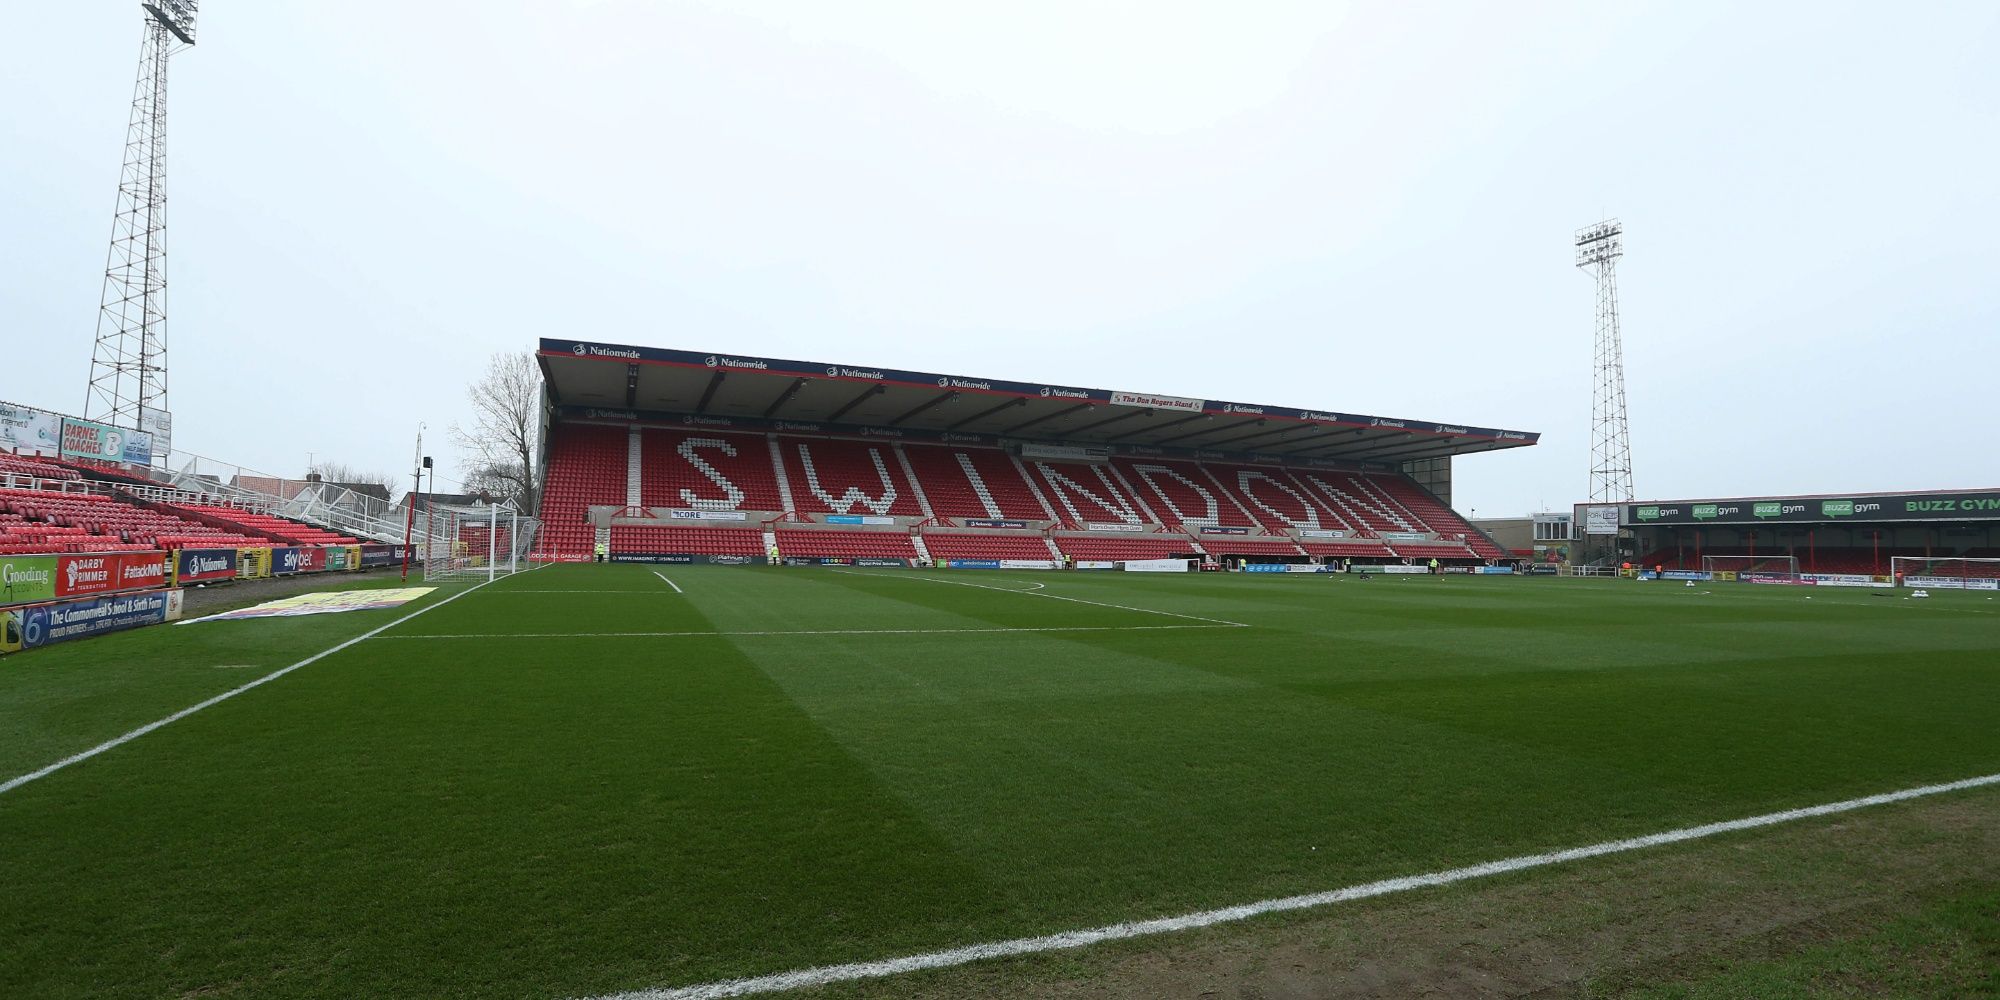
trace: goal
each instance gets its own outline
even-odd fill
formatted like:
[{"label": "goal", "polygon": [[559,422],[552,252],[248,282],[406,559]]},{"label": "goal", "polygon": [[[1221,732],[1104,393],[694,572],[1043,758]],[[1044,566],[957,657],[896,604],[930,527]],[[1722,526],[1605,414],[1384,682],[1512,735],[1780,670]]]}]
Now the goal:
[{"label": "goal", "polygon": [[1890,561],[1894,581],[1903,586],[1933,589],[2000,590],[2000,558],[1939,558],[1895,556]]},{"label": "goal", "polygon": [[1710,573],[1730,572],[1735,573],[1763,573],[1793,576],[1799,575],[1798,558],[1790,555],[1704,555],[1703,560],[1703,570]]},{"label": "goal", "polygon": [[465,506],[434,503],[419,518],[418,556],[424,561],[426,582],[445,582],[493,579],[530,568],[526,558],[539,525],[535,518],[522,516],[511,504]]}]

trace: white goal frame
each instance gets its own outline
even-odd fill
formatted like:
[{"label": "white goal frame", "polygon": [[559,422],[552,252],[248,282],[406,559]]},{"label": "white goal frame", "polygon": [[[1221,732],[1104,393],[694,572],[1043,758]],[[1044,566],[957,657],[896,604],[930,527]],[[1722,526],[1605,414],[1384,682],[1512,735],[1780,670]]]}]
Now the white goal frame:
[{"label": "white goal frame", "polygon": [[[1703,555],[1703,571],[1711,573],[1726,572],[1767,572],[1781,575],[1800,576],[1799,562],[1796,556],[1773,553],[1769,555]],[[1773,562],[1780,560],[1786,562],[1786,568],[1771,568],[1751,569],[1747,567]],[[1718,561],[1731,561],[1737,565],[1718,566]]]},{"label": "white goal frame", "polygon": [[1928,589],[2000,590],[2000,558],[1891,556],[1892,581],[1900,586]]},{"label": "white goal frame", "polygon": [[511,503],[467,506],[443,504],[428,504],[420,517],[419,554],[425,564],[425,582],[489,581],[530,568],[527,558],[539,526],[537,519],[523,516]]}]

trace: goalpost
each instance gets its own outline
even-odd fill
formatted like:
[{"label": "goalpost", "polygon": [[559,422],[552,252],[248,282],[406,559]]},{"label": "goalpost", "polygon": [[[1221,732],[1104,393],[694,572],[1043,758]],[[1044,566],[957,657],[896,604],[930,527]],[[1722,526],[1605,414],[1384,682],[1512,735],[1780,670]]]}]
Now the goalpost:
[{"label": "goalpost", "polygon": [[537,519],[522,516],[511,504],[464,506],[439,504],[430,506],[422,518],[418,556],[424,561],[426,582],[443,582],[489,580],[530,568],[527,558],[539,525]]},{"label": "goalpost", "polygon": [[1795,576],[1799,575],[1799,563],[1795,555],[1703,555],[1703,571],[1711,573],[1727,572],[1738,573],[1753,572]]},{"label": "goalpost", "polygon": [[2000,558],[1938,558],[1903,556],[1892,556],[1891,561],[1892,578],[1898,585],[1931,589],[2000,590]]}]

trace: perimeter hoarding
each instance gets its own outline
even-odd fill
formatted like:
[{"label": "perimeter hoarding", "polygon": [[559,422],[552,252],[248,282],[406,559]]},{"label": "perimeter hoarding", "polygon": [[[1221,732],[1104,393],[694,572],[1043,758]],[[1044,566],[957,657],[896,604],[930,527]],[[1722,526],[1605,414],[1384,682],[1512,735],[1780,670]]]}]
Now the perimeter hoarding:
[{"label": "perimeter hoarding", "polygon": [[51,601],[56,598],[57,557],[53,555],[0,556],[0,604],[23,604]]},{"label": "perimeter hoarding", "polygon": [[59,642],[169,621],[181,617],[182,591],[167,590],[158,592],[89,598],[33,606],[0,612],[0,653],[30,649]]},{"label": "perimeter hoarding", "polygon": [[165,552],[147,552],[115,553],[58,556],[55,585],[56,597],[63,598],[165,586],[167,579],[167,560]]},{"label": "perimeter hoarding", "polygon": [[1681,501],[1626,505],[1623,509],[1624,523],[1629,526],[1668,525],[1752,525],[1764,523],[1817,523],[1956,520],[2000,520],[2000,490],[1972,490],[1905,494],[1882,494],[1841,497],[1806,497]]},{"label": "perimeter hoarding", "polygon": [[189,583],[235,579],[238,572],[239,552],[235,549],[185,549],[174,552],[172,558],[174,584],[179,585]]}]

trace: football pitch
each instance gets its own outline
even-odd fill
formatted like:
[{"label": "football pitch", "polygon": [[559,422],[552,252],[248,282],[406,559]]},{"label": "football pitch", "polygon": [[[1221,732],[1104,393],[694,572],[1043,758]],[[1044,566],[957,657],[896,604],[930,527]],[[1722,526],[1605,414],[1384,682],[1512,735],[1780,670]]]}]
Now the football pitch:
[{"label": "football pitch", "polygon": [[[1997,774],[2000,759],[2000,601],[1963,593],[1919,601],[1862,590],[1528,578],[1199,575],[555,565],[478,586],[447,586],[404,608],[305,618],[207,622],[142,630],[0,659],[0,782],[42,772],[0,792],[0,997],[598,997],[648,989],[725,996],[721,983],[809,970],[753,989],[851,978],[815,970],[1024,941],[1021,952],[1159,930],[1118,948],[1165,946],[1185,924],[1283,920],[1262,910],[1341,908],[1344,889],[1472,894],[1603,861],[1571,856],[1405,883],[1393,881]],[[302,661],[302,666],[90,756],[51,766]],[[836,989],[892,996],[929,982],[890,976]],[[1034,980],[1008,980],[1011,959],[986,968],[1000,992],[1033,992]],[[1992,782],[1934,794],[1994,798]],[[1619,845],[1667,856],[1686,843]],[[1756,830],[1700,832],[1755,844]]]}]

